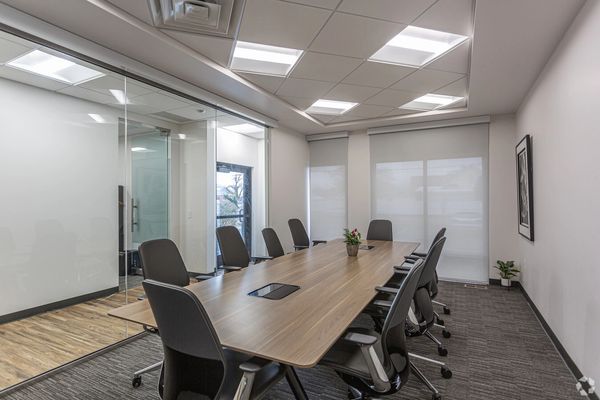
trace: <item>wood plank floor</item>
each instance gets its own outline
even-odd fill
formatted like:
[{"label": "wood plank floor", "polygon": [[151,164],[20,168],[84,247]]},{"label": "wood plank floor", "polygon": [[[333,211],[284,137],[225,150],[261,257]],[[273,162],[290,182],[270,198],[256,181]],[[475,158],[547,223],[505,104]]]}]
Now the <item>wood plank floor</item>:
[{"label": "wood plank floor", "polygon": [[107,297],[101,298],[0,325],[0,353],[2,361],[0,368],[0,390],[98,350],[143,331],[141,326],[121,321],[107,315],[108,310],[126,304],[126,297],[128,302],[137,301],[137,297],[144,293],[140,285],[126,292],[122,291]]}]

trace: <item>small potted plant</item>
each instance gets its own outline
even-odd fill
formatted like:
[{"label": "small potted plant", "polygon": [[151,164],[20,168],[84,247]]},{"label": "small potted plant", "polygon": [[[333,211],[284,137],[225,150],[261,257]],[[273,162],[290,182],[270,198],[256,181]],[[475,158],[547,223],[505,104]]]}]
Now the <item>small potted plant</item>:
[{"label": "small potted plant", "polygon": [[346,244],[347,252],[348,256],[352,256],[353,257],[357,256],[360,243],[361,243],[361,235],[356,228],[350,232],[349,228],[344,230],[344,241]]},{"label": "small potted plant", "polygon": [[501,279],[501,285],[510,289],[511,285],[511,279],[516,276],[517,276],[520,271],[515,265],[514,261],[505,261],[497,260],[497,264],[494,266],[499,272]]}]

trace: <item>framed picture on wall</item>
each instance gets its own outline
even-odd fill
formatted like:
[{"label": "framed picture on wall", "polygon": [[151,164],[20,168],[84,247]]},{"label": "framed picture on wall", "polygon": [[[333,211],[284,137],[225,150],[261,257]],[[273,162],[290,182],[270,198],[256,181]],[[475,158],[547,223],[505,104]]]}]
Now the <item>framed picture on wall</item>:
[{"label": "framed picture on wall", "polygon": [[531,139],[530,135],[526,135],[518,144],[516,148],[517,174],[518,194],[518,230],[520,234],[531,241],[534,241],[534,223],[533,200],[533,178],[531,148]]}]

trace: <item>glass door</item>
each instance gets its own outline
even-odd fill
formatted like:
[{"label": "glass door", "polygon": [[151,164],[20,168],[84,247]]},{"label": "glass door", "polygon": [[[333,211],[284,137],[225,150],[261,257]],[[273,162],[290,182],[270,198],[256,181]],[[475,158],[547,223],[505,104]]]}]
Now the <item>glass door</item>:
[{"label": "glass door", "polygon": [[[233,226],[237,227],[241,234],[248,249],[252,249],[252,191],[251,184],[252,168],[247,166],[219,162],[217,163],[216,184],[216,227],[227,226]],[[222,265],[220,251],[217,244],[217,266]]]}]

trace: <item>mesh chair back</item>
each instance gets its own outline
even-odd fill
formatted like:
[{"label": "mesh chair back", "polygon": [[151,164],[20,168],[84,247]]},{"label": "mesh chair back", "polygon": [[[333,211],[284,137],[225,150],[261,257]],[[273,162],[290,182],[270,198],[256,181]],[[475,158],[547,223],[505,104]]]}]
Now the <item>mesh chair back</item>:
[{"label": "mesh chair back", "polygon": [[179,286],[187,286],[190,282],[188,273],[182,258],[174,242],[168,239],[157,239],[144,242],[138,247],[142,268],[144,278]]},{"label": "mesh chair back", "polygon": [[385,365],[393,364],[395,370],[400,373],[408,367],[408,355],[406,346],[405,329],[405,322],[407,318],[410,307],[422,273],[424,264],[422,260],[418,260],[403,281],[393,301],[383,326],[381,336],[383,351],[387,360],[384,360]]},{"label": "mesh chair back", "polygon": [[224,266],[237,267],[247,267],[250,263],[250,256],[240,233],[236,227],[232,226],[224,226],[216,229],[216,234],[220,249]]},{"label": "mesh chair back", "polygon": [[289,219],[288,223],[291,233],[294,245],[294,246],[298,246],[309,247],[310,245],[310,240],[302,222],[298,219]]},{"label": "mesh chair back", "polygon": [[392,221],[388,220],[377,219],[370,222],[368,230],[366,240],[372,240],[393,241]]},{"label": "mesh chair back", "polygon": [[436,272],[436,268],[446,239],[447,238],[443,237],[433,244],[424,261],[424,266],[419,283],[419,287],[428,286],[431,282],[435,280]]},{"label": "mesh chair back", "polygon": [[177,399],[182,393],[187,392],[204,395],[211,399],[217,398],[226,373],[225,358],[220,341],[206,312],[196,296],[188,290],[180,287],[151,280],[144,280],[143,285],[159,330],[164,349],[164,361],[160,381],[160,387],[163,399]]},{"label": "mesh chair back", "polygon": [[264,228],[262,231],[263,238],[265,242],[269,256],[274,258],[282,256],[285,254],[284,250],[278,237],[274,229],[270,228]]},{"label": "mesh chair back", "polygon": [[433,245],[443,237],[444,237],[446,230],[446,228],[444,227],[442,228],[441,228],[435,236],[430,246],[429,250],[430,252],[433,247]]}]

